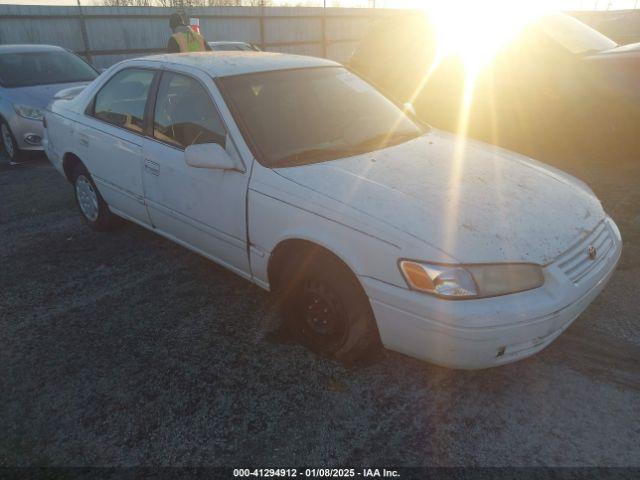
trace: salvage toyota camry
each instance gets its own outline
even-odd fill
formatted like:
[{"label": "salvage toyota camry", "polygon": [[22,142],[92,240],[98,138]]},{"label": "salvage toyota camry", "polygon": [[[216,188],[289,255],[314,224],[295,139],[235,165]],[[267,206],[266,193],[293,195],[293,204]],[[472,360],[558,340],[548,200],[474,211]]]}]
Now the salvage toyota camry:
[{"label": "salvage toyota camry", "polygon": [[355,360],[379,345],[445,366],[460,368],[483,368],[515,361],[538,352],[560,335],[604,288],[621,255],[621,235],[591,190],[579,180],[520,155],[473,141],[463,144],[457,137],[427,127],[339,64],[321,59],[268,53],[226,52],[156,56],[118,63],[80,93],[63,95],[45,112],[45,148],[50,161],[72,183],[82,217],[94,230],[108,230],[119,216],[154,231],[222,265],[275,294],[282,308],[283,326],[316,351],[344,360]]}]

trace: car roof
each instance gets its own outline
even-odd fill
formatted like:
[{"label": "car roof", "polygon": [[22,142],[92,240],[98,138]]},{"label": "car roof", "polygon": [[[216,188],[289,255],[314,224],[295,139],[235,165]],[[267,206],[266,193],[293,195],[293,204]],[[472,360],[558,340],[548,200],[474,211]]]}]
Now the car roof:
[{"label": "car roof", "polygon": [[[268,52],[240,51],[221,51],[219,52],[204,52],[158,55],[146,57],[139,59],[145,61],[188,66],[197,68],[204,71],[213,77],[220,77],[278,70],[329,66],[341,66],[337,63],[329,60],[314,57]],[[136,62],[134,60],[124,62]]]},{"label": "car roof", "polygon": [[61,47],[53,45],[39,44],[6,44],[4,45],[0,45],[0,53],[21,53],[32,52],[55,51],[65,51],[65,49]]}]

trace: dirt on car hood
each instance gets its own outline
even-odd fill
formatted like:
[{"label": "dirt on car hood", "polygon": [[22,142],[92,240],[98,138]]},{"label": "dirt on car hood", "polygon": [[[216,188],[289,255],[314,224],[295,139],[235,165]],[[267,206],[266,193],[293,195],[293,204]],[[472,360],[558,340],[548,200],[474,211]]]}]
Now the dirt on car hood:
[{"label": "dirt on car hood", "polygon": [[567,174],[515,153],[474,141],[468,141],[463,149],[457,136],[434,130],[418,139],[375,152],[333,161],[297,167],[277,169],[278,174],[307,188],[341,202],[361,213],[372,217],[443,250],[461,262],[472,263],[509,261],[548,264],[594,229],[605,216],[601,203],[585,184]]}]

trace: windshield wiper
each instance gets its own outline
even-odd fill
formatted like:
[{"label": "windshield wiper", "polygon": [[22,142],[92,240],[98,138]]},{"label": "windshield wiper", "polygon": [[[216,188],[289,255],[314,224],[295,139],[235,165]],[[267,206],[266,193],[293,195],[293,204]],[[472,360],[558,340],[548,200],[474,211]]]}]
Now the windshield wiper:
[{"label": "windshield wiper", "polygon": [[303,150],[284,156],[277,160],[275,167],[293,166],[300,165],[304,165],[309,163],[313,163],[319,160],[330,160],[347,156],[350,156],[354,154],[352,149],[323,148],[313,148],[311,149]]},{"label": "windshield wiper", "polygon": [[385,133],[379,134],[369,138],[353,146],[353,150],[358,151],[367,150],[371,148],[380,149],[399,144],[416,138],[423,134],[420,132],[405,132],[401,133],[391,133],[393,134]]},{"label": "windshield wiper", "polygon": [[360,154],[375,149],[380,149],[402,143],[421,136],[423,132],[404,132],[392,134],[385,133],[374,136],[347,148],[314,148],[298,151],[278,159],[275,163],[274,167],[286,167],[304,165],[321,161],[326,161]]}]

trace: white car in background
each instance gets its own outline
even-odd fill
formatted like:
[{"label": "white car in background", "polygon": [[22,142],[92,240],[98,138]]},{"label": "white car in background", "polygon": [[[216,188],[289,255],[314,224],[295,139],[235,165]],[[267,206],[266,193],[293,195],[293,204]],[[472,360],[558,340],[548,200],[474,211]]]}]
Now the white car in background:
[{"label": "white car in background", "polygon": [[367,83],[334,62],[316,58],[266,53],[228,52],[158,56],[119,63],[72,99],[56,100],[45,114],[45,149],[52,164],[73,184],[82,217],[94,230],[108,230],[116,216],[135,222],[205,256],[275,294],[282,301],[284,325],[314,350],[348,361],[361,357],[381,342],[386,347],[445,366],[470,369],[502,365],[534,354],[556,339],[605,287],[621,255],[621,234],[588,186],[570,176],[517,154],[472,141],[460,149],[458,138],[418,123]]}]

